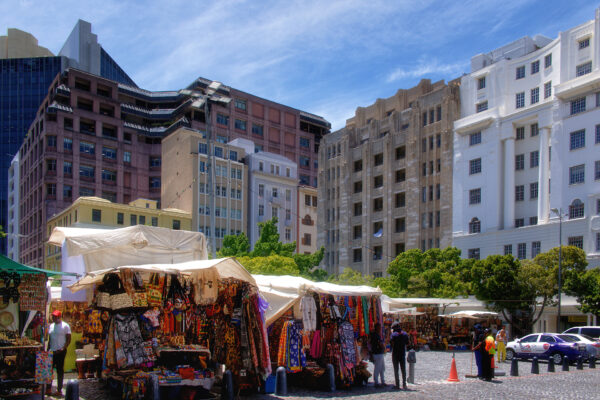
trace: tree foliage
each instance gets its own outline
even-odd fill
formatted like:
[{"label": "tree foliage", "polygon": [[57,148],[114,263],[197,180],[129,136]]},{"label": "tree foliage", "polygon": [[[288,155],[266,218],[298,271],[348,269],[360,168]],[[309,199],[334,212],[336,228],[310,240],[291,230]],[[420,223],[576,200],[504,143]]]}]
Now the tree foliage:
[{"label": "tree foliage", "polygon": [[336,276],[332,276],[329,278],[329,282],[341,285],[347,285],[356,286],[363,285],[372,286],[373,280],[372,276],[368,276],[363,275],[359,272],[354,270],[351,268],[345,268],[342,273]]},{"label": "tree foliage", "polygon": [[251,274],[274,275],[286,275],[299,276],[299,269],[293,258],[279,255],[271,255],[264,257],[254,257],[246,256],[238,258],[238,260]]},{"label": "tree foliage", "polygon": [[318,267],[324,256],[324,247],[322,246],[317,252],[310,254],[294,254],[293,258],[297,265],[300,271],[300,275],[308,279],[316,281],[322,281],[327,279],[328,275],[326,271]]},{"label": "tree foliage", "polygon": [[248,237],[243,233],[239,235],[228,235],[224,237],[222,248],[216,253],[220,257],[240,257],[247,256],[250,249],[250,245]]},{"label": "tree foliage", "polygon": [[267,221],[258,223],[260,235],[254,246],[254,250],[249,253],[253,257],[266,257],[272,255],[279,255],[287,257],[291,257],[296,247],[296,242],[288,243],[285,244],[279,241],[280,237],[276,224],[277,224],[278,220],[275,216],[272,219]]}]

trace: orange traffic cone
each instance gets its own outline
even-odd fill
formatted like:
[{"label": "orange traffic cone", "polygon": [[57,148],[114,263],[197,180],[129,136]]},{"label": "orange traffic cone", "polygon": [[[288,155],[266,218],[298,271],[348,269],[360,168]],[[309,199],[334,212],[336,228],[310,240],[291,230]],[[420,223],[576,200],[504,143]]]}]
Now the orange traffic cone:
[{"label": "orange traffic cone", "polygon": [[450,374],[447,380],[447,381],[452,382],[459,382],[456,366],[455,359],[453,355],[452,360]]}]

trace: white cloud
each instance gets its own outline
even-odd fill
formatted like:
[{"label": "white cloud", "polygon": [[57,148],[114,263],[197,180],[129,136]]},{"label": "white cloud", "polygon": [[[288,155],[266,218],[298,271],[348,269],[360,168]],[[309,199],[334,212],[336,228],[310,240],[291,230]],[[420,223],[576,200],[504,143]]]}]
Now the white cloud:
[{"label": "white cloud", "polygon": [[443,75],[448,80],[452,79],[458,76],[468,68],[468,62],[452,63],[448,64],[440,63],[436,58],[427,58],[423,57],[418,61],[417,65],[406,67],[399,67],[389,73],[386,80],[388,83],[400,81],[407,78],[425,78]]}]

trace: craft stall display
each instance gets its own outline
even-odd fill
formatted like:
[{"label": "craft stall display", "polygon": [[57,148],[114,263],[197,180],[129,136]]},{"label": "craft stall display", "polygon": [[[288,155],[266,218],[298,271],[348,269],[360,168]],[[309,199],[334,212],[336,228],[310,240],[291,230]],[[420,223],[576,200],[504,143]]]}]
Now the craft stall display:
[{"label": "craft stall display", "polygon": [[[316,283],[304,280],[296,287],[299,294],[296,303],[280,302],[285,311],[273,310],[269,328],[269,341],[272,355],[276,355],[277,366],[283,366],[288,370],[290,383],[316,389],[323,388],[326,383],[325,367],[329,363],[334,367],[337,387],[348,387],[366,382],[370,375],[363,360],[368,359],[367,346],[369,334],[375,329],[375,325],[383,322],[379,290],[371,288],[367,295],[361,296],[360,289],[329,284],[320,286]],[[287,277],[277,277],[282,283],[273,282],[270,277],[254,276],[262,293],[269,302],[278,303],[277,299],[273,297],[276,290],[291,292],[294,288],[293,284],[286,288],[285,282],[294,282],[303,278]]]},{"label": "craft stall display", "polygon": [[16,268],[30,268],[6,259],[2,256],[0,268],[0,398],[8,398],[40,392],[40,384],[47,381],[48,369],[42,369],[43,363],[36,363],[36,359],[48,358],[48,353],[41,352],[44,321],[43,313],[47,305],[46,290],[47,276],[42,270],[30,273]]},{"label": "craft stall display", "polygon": [[[150,377],[155,375],[162,392],[172,387],[186,386],[188,391],[205,393],[211,389],[217,376],[226,368],[232,372],[236,389],[257,388],[262,380],[272,371],[263,314],[264,306],[254,283],[237,278],[220,276],[217,269],[204,271],[200,274],[177,270],[172,265],[167,273],[158,267],[150,269],[131,267],[120,267],[103,274],[101,281],[97,279],[92,309],[88,316],[87,329],[102,333],[99,341],[93,336],[88,337],[88,342],[96,344],[101,352],[103,376],[122,382],[124,399],[143,398],[146,394]],[[244,268],[233,259],[225,259],[239,268]],[[219,263],[220,259],[203,262]]]}]

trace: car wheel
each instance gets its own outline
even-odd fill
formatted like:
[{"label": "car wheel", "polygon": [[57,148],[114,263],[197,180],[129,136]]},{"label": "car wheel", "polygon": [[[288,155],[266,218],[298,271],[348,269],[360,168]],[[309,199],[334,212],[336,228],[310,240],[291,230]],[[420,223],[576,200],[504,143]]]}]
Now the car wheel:
[{"label": "car wheel", "polygon": [[563,357],[561,353],[555,353],[551,355],[551,356],[554,362],[554,364],[559,365],[563,364],[562,363]]},{"label": "car wheel", "polygon": [[509,348],[509,349],[506,350],[506,359],[508,360],[512,360],[515,356],[514,350]]}]

